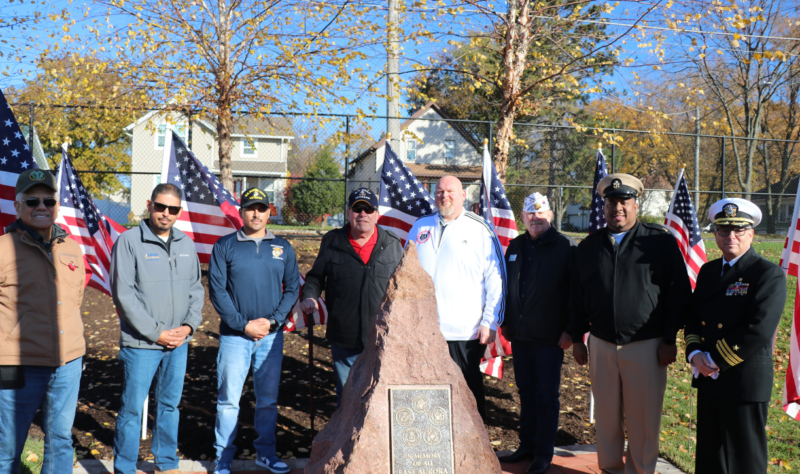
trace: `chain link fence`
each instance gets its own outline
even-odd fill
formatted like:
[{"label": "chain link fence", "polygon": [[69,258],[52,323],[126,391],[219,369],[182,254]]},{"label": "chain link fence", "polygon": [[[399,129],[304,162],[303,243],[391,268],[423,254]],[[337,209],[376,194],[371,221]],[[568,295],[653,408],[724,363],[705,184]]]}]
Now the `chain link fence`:
[{"label": "chain link fence", "polygon": [[[708,227],[707,208],[723,196],[748,198],[761,207],[765,219],[756,231],[765,234],[785,234],[792,216],[800,167],[798,141],[652,132],[637,130],[608,130],[549,124],[514,124],[514,140],[508,155],[505,191],[515,213],[519,217],[524,197],[536,191],[548,195],[555,213],[554,226],[566,232],[584,232],[588,226],[594,174],[599,146],[611,171],[626,172],[641,178],[647,190],[640,201],[640,219],[651,222],[663,222],[680,169],[685,166],[687,182],[696,206],[701,227]],[[378,192],[388,130],[392,130],[390,146],[431,193],[440,177],[453,174],[461,179],[467,191],[467,209],[477,210],[482,169],[483,139],[492,140],[497,126],[491,122],[454,120],[435,105],[429,105],[408,118],[394,119],[340,115],[273,114],[267,117],[245,114],[235,115],[232,133],[231,166],[233,174],[233,194],[238,198],[243,191],[255,185],[265,191],[273,204],[273,225],[318,228],[343,225],[347,193],[363,185]],[[36,106],[29,104],[11,104],[40,166],[56,169],[61,157],[61,142],[71,140],[69,154],[100,211],[121,224],[135,224],[146,215],[146,203],[154,186],[160,183],[167,129],[175,130],[214,174],[220,174],[217,128],[214,120],[193,112],[170,109],[133,110],[80,106]]]}]

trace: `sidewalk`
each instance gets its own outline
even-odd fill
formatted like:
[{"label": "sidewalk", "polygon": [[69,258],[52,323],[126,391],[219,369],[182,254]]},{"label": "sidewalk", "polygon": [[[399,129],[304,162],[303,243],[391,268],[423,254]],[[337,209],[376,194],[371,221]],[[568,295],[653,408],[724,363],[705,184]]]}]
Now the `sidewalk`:
[{"label": "sidewalk", "polygon": [[[547,474],[578,474],[583,473],[600,474],[600,470],[597,464],[596,445],[575,445],[577,446],[556,447],[554,460]],[[113,461],[81,460],[73,471],[73,474],[108,474],[113,473]],[[214,463],[210,461],[180,461],[180,469],[187,474],[204,474],[213,472]],[[233,474],[255,472],[268,472],[250,460],[238,460],[233,463]],[[685,474],[677,468],[663,459],[659,459],[657,470],[658,474]],[[529,462],[502,465],[504,474],[524,474]],[[290,459],[284,461],[293,469],[291,474],[301,474],[309,459]],[[140,473],[152,474],[155,470],[155,466],[149,462],[143,462],[139,464]]]}]

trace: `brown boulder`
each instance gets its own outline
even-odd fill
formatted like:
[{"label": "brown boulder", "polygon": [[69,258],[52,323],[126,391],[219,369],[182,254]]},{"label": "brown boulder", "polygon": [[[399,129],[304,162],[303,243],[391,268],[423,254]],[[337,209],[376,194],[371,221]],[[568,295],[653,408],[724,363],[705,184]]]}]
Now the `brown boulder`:
[{"label": "brown boulder", "polygon": [[450,357],[447,345],[439,329],[436,299],[432,280],[419,263],[414,242],[406,247],[403,258],[389,282],[387,291],[369,333],[368,344],[353,366],[344,389],[340,408],[313,441],[311,459],[304,472],[308,474],[348,473],[353,474],[390,473],[390,436],[389,387],[404,385],[450,385],[452,401],[452,428],[455,474],[482,474],[502,472],[472,395],[460,370]]}]

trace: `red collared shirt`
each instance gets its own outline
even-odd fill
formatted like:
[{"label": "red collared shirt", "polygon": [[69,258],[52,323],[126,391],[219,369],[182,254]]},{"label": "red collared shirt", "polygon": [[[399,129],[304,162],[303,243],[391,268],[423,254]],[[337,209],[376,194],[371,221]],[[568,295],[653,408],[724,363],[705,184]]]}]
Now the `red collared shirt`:
[{"label": "red collared shirt", "polygon": [[372,252],[376,244],[377,240],[378,232],[376,228],[372,235],[366,243],[362,246],[359,245],[353,237],[352,233],[349,229],[349,240],[353,248],[358,255],[365,264],[369,261]]}]

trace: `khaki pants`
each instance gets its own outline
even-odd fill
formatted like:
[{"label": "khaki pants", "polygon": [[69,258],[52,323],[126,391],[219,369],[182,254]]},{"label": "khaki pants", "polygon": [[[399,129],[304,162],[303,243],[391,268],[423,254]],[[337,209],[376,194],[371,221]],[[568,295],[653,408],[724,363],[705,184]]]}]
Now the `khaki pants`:
[{"label": "khaki pants", "polygon": [[[595,404],[598,462],[600,469],[611,474],[654,474],[659,453],[659,433],[668,368],[659,366],[657,352],[661,339],[650,339],[618,346],[590,335],[589,345],[590,363],[590,374]],[[624,454],[625,425],[627,423],[628,447]],[[623,453],[628,461],[623,462]]]}]

